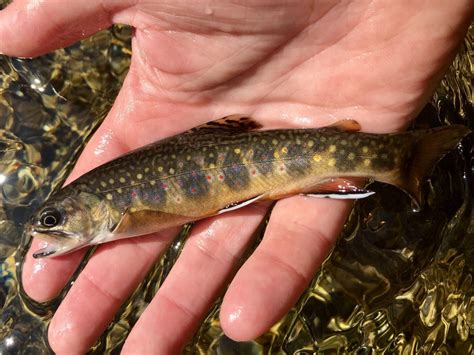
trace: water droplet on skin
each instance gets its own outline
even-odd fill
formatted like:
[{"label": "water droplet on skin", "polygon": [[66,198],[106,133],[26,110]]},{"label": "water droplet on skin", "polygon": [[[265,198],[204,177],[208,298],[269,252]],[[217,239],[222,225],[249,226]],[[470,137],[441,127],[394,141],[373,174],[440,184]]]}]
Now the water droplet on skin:
[{"label": "water droplet on skin", "polygon": [[38,259],[34,259],[33,268],[32,274],[35,275],[42,272],[43,271],[45,267],[45,263],[44,259],[40,258]]},{"label": "water droplet on skin", "polygon": [[233,323],[233,322],[237,321],[240,317],[242,312],[242,305],[235,310],[229,314],[228,318],[229,322]]},{"label": "water droplet on skin", "polygon": [[109,130],[101,136],[99,140],[99,142],[97,146],[94,150],[94,154],[97,155],[102,155],[111,140],[113,136],[113,134],[112,130]]},{"label": "water droplet on skin", "polygon": [[[72,322],[61,322],[61,324],[60,326],[56,328],[56,336],[59,337],[66,336],[70,334],[74,329],[74,326]],[[72,318],[72,313],[71,316]]]},{"label": "water droplet on skin", "polygon": [[32,12],[37,11],[37,10],[41,5],[42,1],[40,0],[31,0],[26,3],[26,11],[28,12]]}]

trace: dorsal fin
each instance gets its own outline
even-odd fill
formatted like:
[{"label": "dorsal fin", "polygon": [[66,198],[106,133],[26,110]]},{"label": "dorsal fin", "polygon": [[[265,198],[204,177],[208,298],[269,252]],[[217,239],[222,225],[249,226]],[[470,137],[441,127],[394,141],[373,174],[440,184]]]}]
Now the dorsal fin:
[{"label": "dorsal fin", "polygon": [[257,122],[251,118],[247,116],[238,114],[233,114],[235,115],[230,115],[217,120],[211,121],[194,128],[189,131],[189,133],[218,130],[223,131],[228,131],[229,133],[236,132],[246,132],[262,128],[262,125]]},{"label": "dorsal fin", "polygon": [[344,119],[336,122],[326,127],[336,128],[342,131],[353,132],[360,131],[361,127],[359,123],[356,121],[352,119]]}]

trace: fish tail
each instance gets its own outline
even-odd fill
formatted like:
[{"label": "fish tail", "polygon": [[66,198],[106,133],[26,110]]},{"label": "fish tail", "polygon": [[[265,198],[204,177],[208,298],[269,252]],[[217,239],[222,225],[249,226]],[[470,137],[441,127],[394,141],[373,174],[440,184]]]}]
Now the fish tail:
[{"label": "fish tail", "polygon": [[423,198],[421,189],[422,182],[431,175],[437,162],[458,145],[463,138],[471,132],[466,126],[458,125],[452,125],[424,131],[403,133],[413,139],[413,144],[409,144],[405,155],[400,161],[401,166],[399,166],[400,172],[398,176],[393,175],[391,178],[395,181],[385,181],[391,184],[395,185],[407,192],[416,204],[418,210],[422,204]]}]

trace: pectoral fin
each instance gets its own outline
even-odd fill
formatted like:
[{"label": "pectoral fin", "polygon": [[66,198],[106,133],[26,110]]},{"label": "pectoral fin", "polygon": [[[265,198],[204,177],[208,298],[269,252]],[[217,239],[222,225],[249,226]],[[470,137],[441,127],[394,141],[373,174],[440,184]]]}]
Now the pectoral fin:
[{"label": "pectoral fin", "polygon": [[162,211],[146,210],[132,211],[128,208],[122,215],[119,221],[110,228],[111,233],[118,238],[148,234],[154,232],[175,226],[179,226],[194,221],[195,219],[191,217],[167,213]]}]

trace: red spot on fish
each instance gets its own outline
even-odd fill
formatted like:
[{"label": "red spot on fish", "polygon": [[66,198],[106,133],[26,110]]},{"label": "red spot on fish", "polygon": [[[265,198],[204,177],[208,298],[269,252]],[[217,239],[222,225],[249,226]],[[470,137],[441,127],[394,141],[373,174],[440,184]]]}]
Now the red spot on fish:
[{"label": "red spot on fish", "polygon": [[219,180],[222,180],[220,181],[224,180],[224,176],[222,174],[218,176]]},{"label": "red spot on fish", "polygon": [[211,175],[207,175],[207,180],[210,180],[208,181],[212,180],[212,176]]},{"label": "red spot on fish", "polygon": [[136,191],[132,191],[131,194],[132,197],[135,198],[137,197],[137,192]]},{"label": "red spot on fish", "polygon": [[163,189],[167,190],[169,186],[167,184],[163,183],[162,185]]},{"label": "red spot on fish", "polygon": [[198,192],[197,191],[197,189],[193,187],[192,189],[191,187],[191,192],[194,193]]},{"label": "red spot on fish", "polygon": [[256,170],[252,170],[251,173],[254,177],[256,174]]}]

